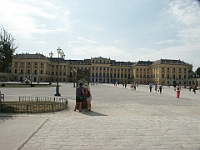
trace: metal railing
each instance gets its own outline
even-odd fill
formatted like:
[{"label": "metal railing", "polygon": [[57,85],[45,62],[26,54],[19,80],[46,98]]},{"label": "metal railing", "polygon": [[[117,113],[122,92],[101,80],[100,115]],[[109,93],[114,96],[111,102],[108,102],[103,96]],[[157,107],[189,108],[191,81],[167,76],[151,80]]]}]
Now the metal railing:
[{"label": "metal railing", "polygon": [[61,98],[55,97],[32,97],[20,96],[19,99],[19,101],[5,102],[0,104],[0,112],[13,113],[40,113],[51,112],[60,111],[66,109],[68,106],[68,102],[67,98],[65,98],[59,97]]},{"label": "metal railing", "polygon": [[25,96],[19,96],[19,101],[33,102],[44,101],[60,102],[61,102],[65,99],[67,98],[55,97],[39,97]]}]

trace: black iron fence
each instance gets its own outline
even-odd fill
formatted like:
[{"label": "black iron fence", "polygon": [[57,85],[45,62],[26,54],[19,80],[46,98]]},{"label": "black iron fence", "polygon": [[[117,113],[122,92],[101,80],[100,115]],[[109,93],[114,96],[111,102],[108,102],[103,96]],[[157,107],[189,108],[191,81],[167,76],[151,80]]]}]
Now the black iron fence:
[{"label": "black iron fence", "polygon": [[0,112],[13,113],[40,113],[51,112],[60,111],[66,109],[68,106],[68,102],[67,98],[59,97],[30,97],[20,96],[19,99],[19,101],[9,101],[5,102],[5,101],[0,104]]}]

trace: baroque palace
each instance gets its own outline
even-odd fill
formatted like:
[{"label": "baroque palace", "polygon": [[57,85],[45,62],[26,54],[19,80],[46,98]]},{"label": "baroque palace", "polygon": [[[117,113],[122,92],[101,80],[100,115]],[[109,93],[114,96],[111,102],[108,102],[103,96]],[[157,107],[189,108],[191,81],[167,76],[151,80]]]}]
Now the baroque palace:
[{"label": "baroque palace", "polygon": [[139,84],[149,84],[149,82],[161,84],[166,85],[172,85],[177,83],[181,84],[185,84],[189,85],[197,82],[194,78],[190,78],[192,70],[192,65],[180,60],[164,59],[153,61],[142,61],[132,62],[128,61],[126,62],[113,60],[109,58],[97,57],[89,59],[79,60],[66,60],[62,58],[47,57],[42,54],[27,54],[17,54],[13,56],[12,64],[7,73],[6,78],[7,81],[23,81],[27,78],[33,82],[56,82],[58,77],[58,82],[75,82],[76,78],[76,73],[77,69],[88,69],[90,73],[90,82],[107,83],[112,83],[117,82],[121,84],[135,82]]}]

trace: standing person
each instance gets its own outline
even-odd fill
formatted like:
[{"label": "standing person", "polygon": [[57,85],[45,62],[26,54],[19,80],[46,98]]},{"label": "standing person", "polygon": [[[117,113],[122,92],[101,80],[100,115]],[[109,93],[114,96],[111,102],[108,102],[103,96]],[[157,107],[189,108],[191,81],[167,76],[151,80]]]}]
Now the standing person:
[{"label": "standing person", "polygon": [[83,89],[82,85],[84,84],[80,83],[79,82],[79,86],[76,90],[76,104],[74,110],[75,112],[77,108],[78,110],[79,108],[79,112],[81,112],[82,105],[84,92]]},{"label": "standing person", "polygon": [[155,85],[155,90],[157,93],[158,87],[157,82]]},{"label": "standing person", "polygon": [[162,92],[162,84],[160,84],[159,87],[160,95]]},{"label": "standing person", "polygon": [[125,82],[125,90],[127,85]]},{"label": "standing person", "polygon": [[197,88],[195,83],[194,85],[193,83],[193,91],[195,95],[196,93],[196,88]]},{"label": "standing person", "polygon": [[152,90],[152,88],[153,86],[151,82],[149,83],[149,87],[150,93]]},{"label": "standing person", "polygon": [[178,83],[176,86],[177,99],[178,98],[180,97],[180,87]]},{"label": "standing person", "polygon": [[85,111],[91,111],[91,104],[92,96],[90,90],[90,89],[87,83],[86,83],[84,87],[87,98],[86,97],[87,101],[87,110]]}]

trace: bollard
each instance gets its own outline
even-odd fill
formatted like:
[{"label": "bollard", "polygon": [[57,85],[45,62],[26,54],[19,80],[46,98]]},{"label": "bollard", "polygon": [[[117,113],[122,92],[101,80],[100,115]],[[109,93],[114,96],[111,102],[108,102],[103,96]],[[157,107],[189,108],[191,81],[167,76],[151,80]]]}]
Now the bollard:
[{"label": "bollard", "polygon": [[181,97],[180,96],[180,90],[178,90],[176,91],[177,95],[177,98]]}]

